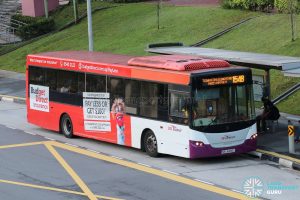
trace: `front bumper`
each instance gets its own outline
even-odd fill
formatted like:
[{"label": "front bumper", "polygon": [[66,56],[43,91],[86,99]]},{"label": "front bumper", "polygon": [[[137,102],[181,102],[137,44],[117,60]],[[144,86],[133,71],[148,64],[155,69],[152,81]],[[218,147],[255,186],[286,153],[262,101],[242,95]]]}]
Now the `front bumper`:
[{"label": "front bumper", "polygon": [[195,159],[195,158],[214,157],[221,156],[232,155],[250,152],[256,150],[257,146],[257,140],[255,139],[247,139],[244,143],[236,146],[221,148],[214,148],[209,144],[205,144],[202,146],[201,147],[197,146],[190,141],[189,148],[190,146],[190,158]]}]

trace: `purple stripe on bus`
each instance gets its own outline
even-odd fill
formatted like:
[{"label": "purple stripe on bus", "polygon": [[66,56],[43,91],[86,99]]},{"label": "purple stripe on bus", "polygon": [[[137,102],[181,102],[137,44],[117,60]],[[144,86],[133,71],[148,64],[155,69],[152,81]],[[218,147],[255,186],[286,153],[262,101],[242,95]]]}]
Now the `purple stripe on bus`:
[{"label": "purple stripe on bus", "polygon": [[[253,151],[255,151],[257,147],[257,140],[255,139],[247,139],[244,143],[239,145],[235,146],[220,148],[214,148],[210,145],[208,144],[204,144],[204,146],[198,147],[194,145],[190,140],[190,142],[189,147],[190,145],[190,158],[194,159],[197,158],[211,157],[222,156],[238,154],[245,153]],[[234,152],[230,152],[234,150]],[[225,151],[228,150],[227,152]]]}]

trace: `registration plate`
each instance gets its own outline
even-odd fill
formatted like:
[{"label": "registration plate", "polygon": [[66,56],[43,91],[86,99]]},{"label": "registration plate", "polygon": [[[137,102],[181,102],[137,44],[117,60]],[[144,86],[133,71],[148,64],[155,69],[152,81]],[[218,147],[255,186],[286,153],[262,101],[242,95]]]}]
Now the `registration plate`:
[{"label": "registration plate", "polygon": [[221,153],[222,154],[234,153],[235,151],[235,149],[225,149],[227,150],[222,150]]}]

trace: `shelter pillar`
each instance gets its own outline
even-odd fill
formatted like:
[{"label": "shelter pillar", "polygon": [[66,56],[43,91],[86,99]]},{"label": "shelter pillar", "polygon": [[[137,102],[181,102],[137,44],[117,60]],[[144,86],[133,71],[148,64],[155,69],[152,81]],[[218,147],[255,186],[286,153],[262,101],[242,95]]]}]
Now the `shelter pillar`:
[{"label": "shelter pillar", "polygon": [[265,69],[265,86],[264,90],[265,88],[264,93],[265,93],[264,96],[266,96],[270,101],[271,99],[271,90],[270,85],[271,87],[270,80],[270,69]]}]

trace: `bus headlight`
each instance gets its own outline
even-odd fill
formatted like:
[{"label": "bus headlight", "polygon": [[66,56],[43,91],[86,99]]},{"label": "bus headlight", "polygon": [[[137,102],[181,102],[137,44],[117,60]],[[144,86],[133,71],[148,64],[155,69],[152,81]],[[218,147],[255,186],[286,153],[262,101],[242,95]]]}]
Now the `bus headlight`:
[{"label": "bus headlight", "polygon": [[191,143],[192,144],[197,147],[203,147],[204,145],[205,144],[201,141],[190,141]]},{"label": "bus headlight", "polygon": [[257,138],[258,134],[256,133],[252,135],[250,139],[253,140]]}]

